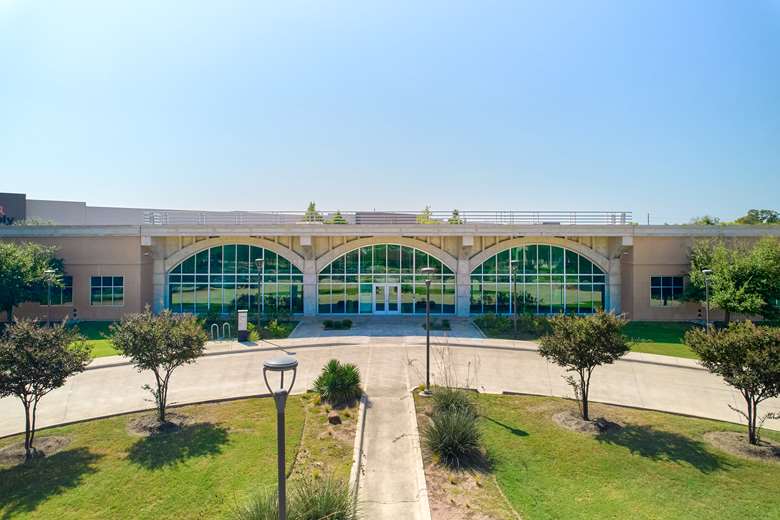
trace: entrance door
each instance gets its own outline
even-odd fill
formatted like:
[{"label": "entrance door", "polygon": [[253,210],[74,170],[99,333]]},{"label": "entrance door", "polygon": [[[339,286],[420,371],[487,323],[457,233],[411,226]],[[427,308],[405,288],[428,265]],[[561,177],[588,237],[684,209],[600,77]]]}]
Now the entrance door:
[{"label": "entrance door", "polygon": [[397,284],[374,284],[374,314],[400,314],[401,287]]}]

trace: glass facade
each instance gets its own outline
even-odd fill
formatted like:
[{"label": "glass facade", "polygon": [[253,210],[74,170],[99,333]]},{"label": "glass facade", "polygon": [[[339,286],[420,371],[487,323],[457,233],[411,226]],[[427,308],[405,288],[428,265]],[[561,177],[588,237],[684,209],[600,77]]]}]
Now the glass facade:
[{"label": "glass facade", "polygon": [[454,314],[456,302],[455,274],[438,259],[416,248],[394,244],[383,244],[363,247],[349,252],[337,258],[318,274],[318,313],[323,314],[368,314],[377,313],[424,314],[426,297],[425,276],[419,272],[423,267],[433,267],[437,272],[431,276],[431,312],[437,314]]},{"label": "glass facade", "polygon": [[124,305],[124,276],[91,276],[91,283],[90,302],[92,306],[120,306]]},{"label": "glass facade", "polygon": [[[227,244],[213,247],[199,252],[186,259],[169,271],[167,305],[174,312],[202,314],[210,313],[230,314],[242,308],[254,312],[271,313],[280,311],[303,313],[303,274],[288,259],[264,248],[242,244]],[[258,274],[255,259],[263,259],[263,272]]]},{"label": "glass facade", "polygon": [[[472,314],[494,313],[499,314],[509,314],[513,312],[513,299],[517,302],[518,312],[541,314],[575,313],[580,314],[592,313],[605,307],[606,289],[607,283],[605,273],[588,259],[571,250],[558,246],[542,244],[531,244],[504,250],[487,260],[471,272],[471,289],[470,310]],[[512,299],[512,286],[514,282],[516,298]]]}]

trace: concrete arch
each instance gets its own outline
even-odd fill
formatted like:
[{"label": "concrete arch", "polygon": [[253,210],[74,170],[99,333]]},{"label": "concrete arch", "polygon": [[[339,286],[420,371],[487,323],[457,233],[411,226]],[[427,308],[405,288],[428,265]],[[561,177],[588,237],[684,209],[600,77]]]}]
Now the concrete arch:
[{"label": "concrete arch", "polygon": [[454,273],[457,273],[457,260],[454,256],[439,248],[423,241],[405,237],[367,237],[345,243],[327,252],[316,259],[316,273],[318,273],[336,259],[344,254],[359,248],[372,245],[389,244],[406,246],[416,248],[438,259]]},{"label": "concrete arch", "polygon": [[472,257],[469,260],[469,273],[488,259],[498,253],[514,247],[536,244],[559,246],[573,251],[577,253],[591,261],[605,273],[609,273],[609,267],[610,263],[608,257],[578,242],[556,237],[520,237],[496,244]]},{"label": "concrete arch", "polygon": [[266,239],[251,237],[216,237],[194,243],[172,254],[164,260],[164,271],[167,273],[178,264],[193,255],[197,253],[215,246],[237,244],[257,246],[273,252],[287,259],[297,268],[303,273],[304,271],[304,259],[298,254],[286,247]]}]

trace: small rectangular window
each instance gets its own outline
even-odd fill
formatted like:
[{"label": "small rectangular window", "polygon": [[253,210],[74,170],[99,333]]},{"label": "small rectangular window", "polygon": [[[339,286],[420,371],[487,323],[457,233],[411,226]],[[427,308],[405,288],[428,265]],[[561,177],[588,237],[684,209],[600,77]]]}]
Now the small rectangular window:
[{"label": "small rectangular window", "polygon": [[43,286],[38,293],[38,303],[42,305],[71,305],[73,301],[73,280],[72,276],[65,275],[60,278],[60,285],[58,286],[52,285],[50,288],[47,284]]},{"label": "small rectangular window", "polygon": [[681,276],[651,276],[650,281],[650,305],[653,307],[673,307],[681,305],[684,286],[684,278]]},{"label": "small rectangular window", "polygon": [[124,276],[91,276],[90,301],[91,305],[96,306],[120,306],[124,305]]}]

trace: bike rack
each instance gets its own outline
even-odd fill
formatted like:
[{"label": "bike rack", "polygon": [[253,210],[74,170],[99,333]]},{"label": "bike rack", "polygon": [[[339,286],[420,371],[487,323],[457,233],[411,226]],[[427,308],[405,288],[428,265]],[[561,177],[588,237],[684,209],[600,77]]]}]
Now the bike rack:
[{"label": "bike rack", "polygon": [[[229,338],[232,337],[230,324],[228,322],[224,322],[222,328],[222,335],[223,339]],[[225,331],[227,328],[227,334]]]},{"label": "bike rack", "polygon": [[[210,333],[212,341],[218,340],[222,339],[219,336],[219,325],[215,323],[210,327]],[[214,331],[216,327],[216,335]]]}]

